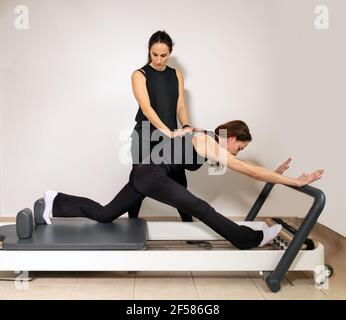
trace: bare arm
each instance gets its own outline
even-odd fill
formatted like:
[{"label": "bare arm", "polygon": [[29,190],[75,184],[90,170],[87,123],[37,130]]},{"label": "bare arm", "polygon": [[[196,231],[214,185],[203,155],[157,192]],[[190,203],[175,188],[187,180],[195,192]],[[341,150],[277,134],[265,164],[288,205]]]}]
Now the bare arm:
[{"label": "bare arm", "polygon": [[180,70],[176,69],[176,73],[178,78],[179,88],[179,95],[177,103],[177,108],[176,110],[177,116],[182,127],[187,124],[190,125],[189,121],[188,110],[185,102],[184,89],[184,78],[182,73]]},{"label": "bare arm", "polygon": [[[283,174],[289,167],[289,165],[292,159],[290,158],[288,158],[285,162],[280,165],[276,170],[273,171],[280,174]],[[249,161],[241,160],[242,161],[250,165],[254,166],[258,166],[258,165],[253,163]]]},{"label": "bare arm", "polygon": [[172,137],[172,133],[168,127],[163,123],[151,105],[149,95],[146,86],[146,79],[144,75],[139,71],[135,71],[132,75],[132,87],[134,95],[143,113],[154,127],[155,127],[161,131],[169,137]]},{"label": "bare arm", "polygon": [[291,178],[257,165],[247,163],[236,158],[218,144],[214,139],[207,135],[202,133],[197,133],[193,139],[193,144],[197,152],[202,156],[212,160],[217,161],[223,165],[227,166],[229,168],[258,180],[273,183],[284,184],[294,186],[302,186],[319,179],[323,173],[323,170],[319,170],[307,175],[303,174],[298,178]]},{"label": "bare arm", "polygon": [[257,166],[257,164],[255,164],[247,160],[240,160],[243,162],[252,166]]}]

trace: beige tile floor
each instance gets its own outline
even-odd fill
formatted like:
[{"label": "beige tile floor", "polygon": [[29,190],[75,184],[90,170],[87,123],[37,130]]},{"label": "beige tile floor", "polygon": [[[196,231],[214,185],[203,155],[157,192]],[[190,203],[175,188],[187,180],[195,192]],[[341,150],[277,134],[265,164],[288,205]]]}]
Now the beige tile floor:
[{"label": "beige tile floor", "polygon": [[[311,236],[317,238],[325,245],[326,253],[326,262],[334,267],[335,273],[333,277],[329,279],[328,288],[318,289],[314,287],[313,274],[309,272],[289,272],[282,282],[281,290],[277,293],[270,292],[259,273],[255,272],[38,272],[36,278],[29,282],[18,284],[12,281],[0,281],[0,300],[35,299],[72,299],[76,300],[89,299],[111,299],[126,300],[139,299],[172,300],[177,299],[181,300],[190,299],[194,300],[205,299],[225,300],[248,299],[254,300],[277,299],[316,299],[320,300],[331,299],[346,299],[346,240],[327,228],[320,226],[313,231]],[[0,278],[17,276],[11,272],[0,272]]]},{"label": "beige tile floor", "polygon": [[[201,299],[214,300],[248,300],[283,299],[287,300],[314,299],[322,300],[335,299],[346,299],[346,280],[336,275],[330,281],[328,289],[315,289],[313,282],[313,278],[301,272],[289,272],[283,281],[281,290],[277,293],[271,293],[266,286],[261,276],[254,272],[133,272],[126,274],[122,272],[81,272],[70,274],[70,272],[38,272],[38,278],[30,282],[18,285],[12,282],[0,282],[0,300],[37,299],[59,300],[70,299],[76,300],[88,299],[145,300],[197,300]],[[0,277],[14,275],[6,272],[1,272]]]}]

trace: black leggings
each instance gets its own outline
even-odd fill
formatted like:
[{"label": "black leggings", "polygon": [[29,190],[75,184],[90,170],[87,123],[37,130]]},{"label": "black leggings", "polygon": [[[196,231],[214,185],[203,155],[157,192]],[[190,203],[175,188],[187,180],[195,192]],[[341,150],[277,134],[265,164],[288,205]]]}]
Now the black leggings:
[{"label": "black leggings", "polygon": [[[185,170],[180,170],[172,175],[171,174],[171,179],[172,179],[179,184],[185,188],[187,188],[187,178],[186,180]],[[135,203],[128,211],[129,218],[138,218],[141,206],[144,199],[144,197],[140,200]],[[183,211],[178,208],[178,212],[183,222],[192,222],[193,220],[191,215]],[[133,164],[133,167],[134,171],[137,165],[138,167],[138,164]]]},{"label": "black leggings", "polygon": [[[133,165],[133,169],[146,158],[148,157],[152,149],[158,142],[150,142],[149,150],[142,150],[142,137],[141,130],[137,130],[136,133],[138,135],[138,139],[136,138],[132,138],[131,145],[131,154]],[[135,203],[132,207],[128,209],[128,214],[129,218],[138,218],[140,210],[144,197]],[[184,169],[179,171],[179,172],[171,176],[172,179],[181,185],[186,188],[187,186],[187,181]],[[178,209],[179,214],[181,217],[182,221],[187,222],[193,222],[192,216]]]},{"label": "black leggings", "polygon": [[104,223],[108,223],[125,213],[137,203],[141,202],[146,196],[176,208],[197,218],[234,245],[240,249],[246,249],[257,247],[261,242],[263,238],[263,231],[256,231],[246,226],[240,226],[217,212],[205,201],[195,196],[184,187],[170,177],[175,175],[165,166],[144,164],[139,164],[131,171],[129,181],[115,197],[111,202],[104,206],[90,199],[59,193],[54,200],[53,205],[53,217],[86,217]]}]

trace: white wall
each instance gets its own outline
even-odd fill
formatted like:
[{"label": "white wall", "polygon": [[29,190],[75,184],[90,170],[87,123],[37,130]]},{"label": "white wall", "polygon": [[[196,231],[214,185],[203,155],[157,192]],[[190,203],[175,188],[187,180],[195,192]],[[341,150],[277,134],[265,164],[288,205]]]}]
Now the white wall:
[{"label": "white wall", "polygon": [[[3,106],[3,100],[2,102],[3,96],[3,84],[2,77],[3,73],[1,61],[2,61],[2,57],[1,50],[0,51],[0,217],[1,217],[3,210],[3,201],[2,197],[3,193],[3,155],[4,157],[3,148],[3,136],[2,138],[3,126],[2,116]],[[0,47],[1,48],[2,46],[2,42]]]},{"label": "white wall", "polygon": [[[326,169],[325,177],[312,185],[325,190],[328,202],[319,221],[342,234],[346,234],[346,206],[343,201],[345,172],[342,168],[346,162],[345,143],[345,66],[346,46],[344,40],[346,4],[341,0],[328,1],[272,0],[261,1],[239,0],[189,1],[177,0],[168,6],[157,0],[136,1],[88,0],[34,0],[0,0],[0,64],[2,87],[1,121],[3,170],[1,174],[2,189],[1,216],[15,216],[18,210],[28,207],[48,189],[89,197],[101,203],[108,203],[127,181],[130,165],[121,164],[118,155],[124,143],[118,139],[122,131],[133,127],[137,105],[132,93],[130,79],[131,73],[146,62],[148,36],[160,29],[165,29],[176,43],[169,65],[183,69],[185,76],[186,96],[194,125],[210,129],[223,122],[234,119],[241,119],[247,122],[254,137],[253,142],[239,157],[251,160],[273,169],[289,157],[293,156],[293,163],[287,174],[296,177],[302,172],[322,168]],[[222,177],[208,176],[205,167],[197,172],[188,173],[189,187],[192,192],[208,201],[220,212],[226,215],[245,215],[264,184],[230,171]],[[311,204],[311,200],[283,186],[277,186],[262,211],[263,215],[286,216],[303,216]],[[29,7],[30,26],[28,30],[15,30],[13,22],[15,17],[14,8],[18,3]],[[328,4],[330,24],[329,30],[318,30],[314,28],[315,8],[319,4]],[[143,215],[167,214],[176,215],[176,210],[147,199],[141,211]]]}]

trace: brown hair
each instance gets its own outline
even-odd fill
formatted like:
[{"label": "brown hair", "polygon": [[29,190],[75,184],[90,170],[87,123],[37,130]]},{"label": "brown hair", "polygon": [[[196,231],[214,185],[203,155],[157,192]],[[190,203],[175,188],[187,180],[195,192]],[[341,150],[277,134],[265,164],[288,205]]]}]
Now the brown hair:
[{"label": "brown hair", "polygon": [[148,59],[147,64],[150,64],[151,62],[150,50],[153,45],[157,43],[163,43],[167,45],[170,53],[172,52],[174,43],[173,42],[170,36],[164,31],[158,31],[154,33],[150,38],[148,46]]},{"label": "brown hair", "polygon": [[225,129],[227,137],[227,138],[231,137],[235,137],[239,141],[252,141],[252,137],[250,133],[249,129],[246,123],[240,120],[233,120],[220,125],[214,130],[215,134],[220,135],[218,136],[223,136],[223,132]]},{"label": "brown hair", "polygon": [[[249,129],[246,123],[240,120],[234,120],[223,124],[219,125],[214,131],[216,135],[224,137],[228,139],[230,137],[235,137],[239,141],[252,141],[252,137],[250,133]],[[220,163],[216,161],[217,162],[209,162],[209,165],[215,168],[219,168],[221,167]],[[226,136],[223,134],[226,133]]]}]

